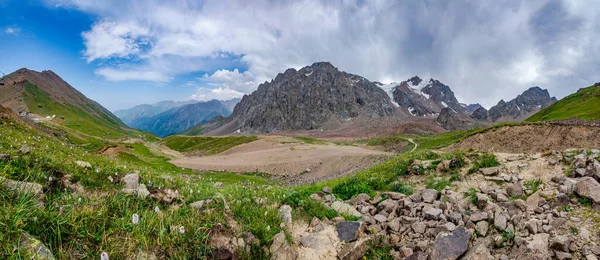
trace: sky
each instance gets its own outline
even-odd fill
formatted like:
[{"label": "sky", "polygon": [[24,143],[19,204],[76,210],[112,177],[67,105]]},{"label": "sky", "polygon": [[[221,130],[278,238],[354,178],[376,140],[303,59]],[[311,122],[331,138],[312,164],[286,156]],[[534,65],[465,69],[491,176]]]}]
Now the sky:
[{"label": "sky", "polygon": [[481,104],[489,108],[501,99],[510,100],[530,87],[537,86],[548,89],[551,95],[560,98],[599,81],[600,57],[600,4],[595,0],[546,0],[524,1],[470,0],[271,0],[239,1],[217,0],[0,0],[0,72],[9,73],[23,67],[39,71],[52,70],[80,91],[112,111],[165,100],[225,100],[251,93],[261,83],[270,80],[288,68],[298,69],[319,61],[328,61],[341,70],[385,83],[399,82],[416,75],[422,78],[435,78],[450,86],[460,102]]}]

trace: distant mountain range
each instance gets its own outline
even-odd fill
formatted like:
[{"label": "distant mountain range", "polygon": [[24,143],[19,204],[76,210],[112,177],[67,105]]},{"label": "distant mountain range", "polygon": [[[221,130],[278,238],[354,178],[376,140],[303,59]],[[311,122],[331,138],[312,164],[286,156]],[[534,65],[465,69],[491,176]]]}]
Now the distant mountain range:
[{"label": "distant mountain range", "polygon": [[165,137],[174,134],[181,133],[200,123],[209,121],[218,116],[229,116],[234,106],[238,103],[240,99],[234,99],[225,101],[212,100],[206,102],[190,101],[179,102],[169,101],[165,101],[153,104],[145,104],[136,106],[130,109],[115,111],[115,114],[121,118],[128,126],[145,131],[153,133],[161,137]]}]

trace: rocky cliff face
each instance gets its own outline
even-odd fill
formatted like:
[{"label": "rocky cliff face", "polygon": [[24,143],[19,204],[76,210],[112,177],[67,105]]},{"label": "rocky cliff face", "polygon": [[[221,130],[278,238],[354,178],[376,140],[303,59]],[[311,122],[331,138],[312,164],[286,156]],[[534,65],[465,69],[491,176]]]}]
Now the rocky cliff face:
[{"label": "rocky cliff face", "polygon": [[460,114],[448,107],[442,110],[436,120],[436,122],[446,130],[466,130],[474,128],[477,124],[468,116],[464,114]]},{"label": "rocky cliff face", "polygon": [[472,114],[478,109],[483,107],[478,103],[475,104],[463,105],[463,107],[465,107],[467,113],[470,114]]},{"label": "rocky cliff face", "polygon": [[235,127],[245,132],[269,132],[277,130],[286,130],[317,129],[329,120],[333,118],[345,121],[360,115],[371,117],[392,117],[398,115],[398,111],[385,92],[376,84],[362,77],[341,71],[328,62],[319,62],[299,70],[289,69],[270,82],[266,82],[260,85],[254,93],[244,96],[235,108],[229,122],[235,123]]},{"label": "rocky cliff face", "polygon": [[410,114],[414,116],[437,116],[444,108],[448,107],[461,114],[465,114],[466,112],[465,108],[458,102],[451,89],[446,85],[435,79],[431,79],[426,82],[417,76],[415,76],[405,81],[404,81],[397,85],[393,91],[393,100],[400,108],[405,109]]},{"label": "rocky cliff face", "polygon": [[540,110],[558,101],[555,97],[551,97],[546,89],[542,89],[538,87],[532,87],[516,97],[516,98],[507,102],[502,100],[488,111],[488,119],[493,122],[504,121],[519,121],[528,117]]}]

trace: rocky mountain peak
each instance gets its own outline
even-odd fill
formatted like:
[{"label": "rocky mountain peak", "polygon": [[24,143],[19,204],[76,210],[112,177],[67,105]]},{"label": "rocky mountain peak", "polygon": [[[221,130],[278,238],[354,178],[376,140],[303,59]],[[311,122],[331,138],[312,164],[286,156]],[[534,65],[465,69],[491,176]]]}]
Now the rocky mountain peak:
[{"label": "rocky mountain peak", "polygon": [[420,77],[414,76],[407,80],[402,82],[392,90],[393,100],[400,107],[407,110],[412,116],[435,116],[439,114],[443,108],[449,107],[458,113],[466,114],[466,110],[457,100],[450,87],[442,83],[438,80],[432,78],[427,82],[423,81]]},{"label": "rocky mountain peak", "polygon": [[409,82],[410,82],[412,86],[417,86],[423,81],[420,77],[416,76],[411,77],[408,81]]},{"label": "rocky mountain peak", "polygon": [[[514,99],[509,101],[500,100],[497,105],[492,107],[488,112],[487,120],[492,122],[505,121],[519,121],[526,118],[557,101],[555,97],[550,97],[548,90],[536,86],[526,90]],[[476,119],[482,120],[484,118],[483,111],[478,111]]]}]

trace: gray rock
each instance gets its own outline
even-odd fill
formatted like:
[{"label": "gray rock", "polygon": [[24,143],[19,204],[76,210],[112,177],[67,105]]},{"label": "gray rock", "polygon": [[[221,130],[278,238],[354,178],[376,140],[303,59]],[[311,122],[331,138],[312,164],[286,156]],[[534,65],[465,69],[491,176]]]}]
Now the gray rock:
[{"label": "gray rock", "polygon": [[511,197],[519,197],[523,196],[523,191],[522,186],[520,182],[516,182],[508,186],[506,190],[508,195]]},{"label": "gray rock", "polygon": [[479,211],[477,211],[470,214],[469,220],[475,223],[483,220],[487,220],[488,219],[488,215],[487,212]]},{"label": "gray rock", "polygon": [[92,167],[91,163],[83,161],[76,161],[75,164],[80,167],[85,168],[92,168]]},{"label": "gray rock", "polygon": [[480,235],[485,237],[487,234],[489,227],[489,223],[486,221],[481,221],[476,224],[476,230]]},{"label": "gray rock", "polygon": [[436,190],[432,189],[425,189],[421,192],[421,196],[424,202],[427,203],[433,203],[437,198],[439,194],[440,193]]},{"label": "gray rock", "polygon": [[425,223],[421,222],[416,222],[411,225],[412,230],[416,233],[421,234],[425,233],[425,231],[427,227]]},{"label": "gray rock", "polygon": [[569,204],[570,198],[565,194],[560,193],[550,200],[550,205],[552,208],[563,207],[567,206]]},{"label": "gray rock", "polygon": [[462,258],[462,260],[493,260],[495,259],[491,254],[489,247],[490,247],[490,241],[486,239],[478,239],[475,243],[467,252]]},{"label": "gray rock", "polygon": [[357,239],[361,231],[363,226],[362,222],[354,221],[345,221],[337,224],[337,228],[336,228],[338,235],[339,239],[343,241],[349,242],[353,241]]},{"label": "gray rock", "polygon": [[441,209],[433,208],[429,208],[423,213],[423,217],[428,220],[437,220],[439,219],[441,214],[442,214],[442,210]]},{"label": "gray rock", "polygon": [[341,201],[336,201],[332,203],[331,207],[332,209],[340,214],[344,214],[357,217],[362,217],[362,214],[356,210],[353,206]]},{"label": "gray rock", "polygon": [[414,252],[414,253],[410,255],[403,259],[406,260],[427,260],[428,258],[428,254],[424,252],[418,251],[419,252]]},{"label": "gray rock", "polygon": [[338,254],[338,258],[341,260],[357,260],[362,259],[365,254],[369,248],[369,247],[368,243],[372,240],[370,236],[366,236],[359,239],[358,240],[346,245],[340,250]]},{"label": "gray rock", "polygon": [[280,218],[282,226],[288,226],[292,224],[292,210],[291,206],[287,205],[282,205],[278,210],[278,214]]},{"label": "gray rock", "polygon": [[19,154],[26,155],[30,153],[30,148],[26,145],[28,144],[24,144],[18,151]]},{"label": "gray rock", "polygon": [[461,256],[467,251],[469,242],[471,238],[471,234],[463,227],[459,227],[450,233],[440,233],[436,238],[434,243],[432,247],[432,252],[430,258],[433,260],[452,260],[457,259]]},{"label": "gray rock", "polygon": [[489,167],[487,168],[481,168],[480,167],[479,172],[485,176],[495,176],[499,174],[501,169],[500,167]]},{"label": "gray rock", "polygon": [[456,225],[458,225],[461,220],[462,222],[462,215],[459,213],[457,212],[453,212],[448,215],[448,220],[455,224]]},{"label": "gray rock", "polygon": [[225,185],[221,182],[215,182],[213,185],[213,187],[217,188],[221,188]]},{"label": "gray rock", "polygon": [[190,207],[198,209],[202,209],[204,207],[205,203],[205,201],[203,200],[199,200],[201,201],[197,201],[190,204]]},{"label": "gray rock", "polygon": [[322,191],[325,193],[330,194],[332,193],[332,188],[325,186],[327,187],[323,187]]},{"label": "gray rock", "polygon": [[581,196],[587,198],[591,199],[596,203],[600,203],[600,185],[594,178],[590,177],[582,177],[584,178],[580,178],[576,185],[576,189],[575,192]]},{"label": "gray rock", "polygon": [[31,182],[26,182],[16,181],[4,178],[5,177],[0,176],[0,185],[12,192],[19,193],[25,193],[32,194],[38,198],[41,199],[44,197],[43,186],[39,184]]},{"label": "gray rock", "polygon": [[495,218],[494,219],[494,226],[495,226],[503,230],[505,230],[507,227],[507,218],[508,218],[505,214],[501,213],[497,213]]},{"label": "gray rock", "polygon": [[550,247],[553,249],[558,250],[564,252],[568,252],[571,243],[571,239],[568,236],[564,235],[566,236],[558,236],[551,240]]},{"label": "gray rock", "polygon": [[122,183],[123,181],[125,185],[124,189],[131,190],[137,190],[137,189],[139,186],[139,174],[135,173],[131,174],[129,174],[125,175],[122,179]]},{"label": "gray rock", "polygon": [[313,233],[306,236],[301,237],[300,242],[301,245],[305,247],[320,250],[318,249],[323,249],[330,248],[334,247],[333,243],[329,237],[325,234],[319,232],[317,233]]},{"label": "gray rock", "polygon": [[140,184],[138,187],[137,192],[137,196],[140,198],[144,199],[150,195],[150,193],[149,191],[144,184]]},{"label": "gray rock", "polygon": [[0,161],[9,161],[10,159],[10,155],[6,154],[0,154]]},{"label": "gray rock", "polygon": [[55,259],[53,254],[41,241],[34,237],[26,233],[21,235],[19,252],[24,259]]},{"label": "gray rock", "polygon": [[555,250],[554,255],[557,260],[565,260],[572,259],[572,255],[568,253],[564,252],[556,251]]},{"label": "gray rock", "polygon": [[274,236],[272,244],[270,248],[271,256],[271,260],[294,260],[298,258],[298,254],[296,250],[289,244],[285,237],[284,231],[281,232]]},{"label": "gray rock", "polygon": [[544,233],[540,234],[533,235],[532,240],[527,243],[527,248],[530,253],[531,251],[531,256],[533,256],[534,257],[530,259],[550,259],[550,257],[548,247],[548,243],[549,235],[547,234],[542,234]]},{"label": "gray rock", "polygon": [[382,223],[387,221],[387,217],[383,215],[378,214],[374,216],[373,219],[375,219],[377,222]]},{"label": "gray rock", "polygon": [[476,193],[477,205],[480,208],[485,208],[487,206],[488,202],[490,199],[487,195],[480,193]]}]

